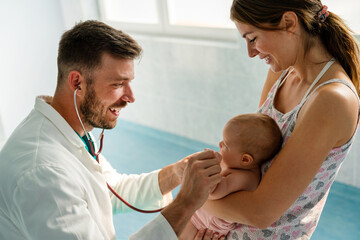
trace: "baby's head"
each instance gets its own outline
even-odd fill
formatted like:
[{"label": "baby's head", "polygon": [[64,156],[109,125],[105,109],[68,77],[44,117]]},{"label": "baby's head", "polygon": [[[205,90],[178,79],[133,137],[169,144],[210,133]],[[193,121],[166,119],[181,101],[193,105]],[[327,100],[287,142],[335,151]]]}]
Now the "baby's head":
[{"label": "baby's head", "polygon": [[264,114],[256,113],[250,114],[243,114],[234,117],[227,122],[223,130],[223,140],[219,143],[220,147],[220,152],[224,162],[229,168],[252,168],[259,165],[275,156],[280,149],[282,144],[282,134],[276,122],[270,117]]}]

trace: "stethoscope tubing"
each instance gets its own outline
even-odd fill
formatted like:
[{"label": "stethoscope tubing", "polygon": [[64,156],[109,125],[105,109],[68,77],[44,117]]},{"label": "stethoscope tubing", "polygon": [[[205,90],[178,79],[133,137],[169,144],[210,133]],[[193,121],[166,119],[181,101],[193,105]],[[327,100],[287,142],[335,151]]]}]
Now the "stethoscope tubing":
[{"label": "stethoscope tubing", "polygon": [[[79,88],[77,88],[74,92],[74,103],[76,112],[79,120],[86,136],[90,147],[91,154],[95,157],[97,162],[100,164],[99,160],[99,156],[101,152],[103,147],[104,129],[102,131],[100,135],[100,146],[99,150],[96,154],[95,151],[95,147],[90,139],[89,133],[86,131],[84,126],[82,122],[77,108],[76,99],[76,93]],[[132,209],[139,212],[144,213],[154,213],[159,212],[164,208],[161,208],[153,210],[145,210],[137,208],[129,203],[125,200],[110,186],[108,182],[106,182],[108,189],[121,201],[127,206]]]}]

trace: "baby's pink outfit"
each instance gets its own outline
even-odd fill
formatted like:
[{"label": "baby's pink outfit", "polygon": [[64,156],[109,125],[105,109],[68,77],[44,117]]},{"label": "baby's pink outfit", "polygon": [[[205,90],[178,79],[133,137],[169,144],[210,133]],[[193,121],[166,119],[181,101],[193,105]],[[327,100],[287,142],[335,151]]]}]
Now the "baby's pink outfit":
[{"label": "baby's pink outfit", "polygon": [[235,223],[226,221],[209,214],[201,208],[200,209],[196,211],[196,212],[191,219],[192,224],[199,230],[202,229],[209,229],[220,234],[221,235],[219,236],[226,235],[238,225]]}]

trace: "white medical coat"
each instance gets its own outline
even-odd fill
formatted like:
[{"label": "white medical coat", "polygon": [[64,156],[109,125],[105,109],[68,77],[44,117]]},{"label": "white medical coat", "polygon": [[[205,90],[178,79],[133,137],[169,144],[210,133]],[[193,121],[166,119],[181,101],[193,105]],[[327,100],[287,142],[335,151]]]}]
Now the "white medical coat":
[{"label": "white medical coat", "polygon": [[[116,239],[113,221],[113,212],[120,212],[128,209],[107,189],[106,181],[122,196],[135,206],[146,209],[152,209],[166,206],[172,199],[171,193],[163,197],[160,191],[158,183],[158,170],[148,174],[134,175],[128,175],[118,174],[110,165],[103,156],[100,156],[100,164],[88,153],[83,142],[61,115],[42,98],[38,96],[33,110],[29,115],[17,128],[9,138],[0,153],[0,239],[9,240],[34,239],[38,240],[47,239],[75,239],[98,240]],[[160,213],[156,218],[131,237],[131,239],[177,239],[174,232],[169,224]]]}]

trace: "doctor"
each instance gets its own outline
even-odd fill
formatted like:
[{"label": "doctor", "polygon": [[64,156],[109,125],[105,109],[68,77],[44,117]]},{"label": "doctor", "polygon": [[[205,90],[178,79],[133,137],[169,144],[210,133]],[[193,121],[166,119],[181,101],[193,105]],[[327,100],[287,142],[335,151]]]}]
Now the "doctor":
[{"label": "doctor", "polygon": [[[135,100],[130,84],[134,77],[134,61],[141,53],[141,47],[128,35],[97,21],[87,21],[78,24],[72,29],[64,33],[59,44],[58,59],[58,73],[57,86],[54,97],[37,96],[34,108],[27,118],[17,127],[4,146],[0,154],[0,239],[84,239],[89,240],[116,239],[113,221],[113,212],[119,212],[126,208],[107,188],[106,182],[120,195],[139,208],[151,209],[165,207],[158,216],[131,237],[131,239],[176,239],[192,215],[206,200],[210,189],[220,181],[220,156],[210,150],[193,154],[188,157],[154,172],[138,175],[122,175],[117,173],[100,153],[97,163],[85,134],[95,128],[111,129],[115,127],[121,110]],[[181,183],[182,185],[176,198],[172,202],[171,191]]]}]

